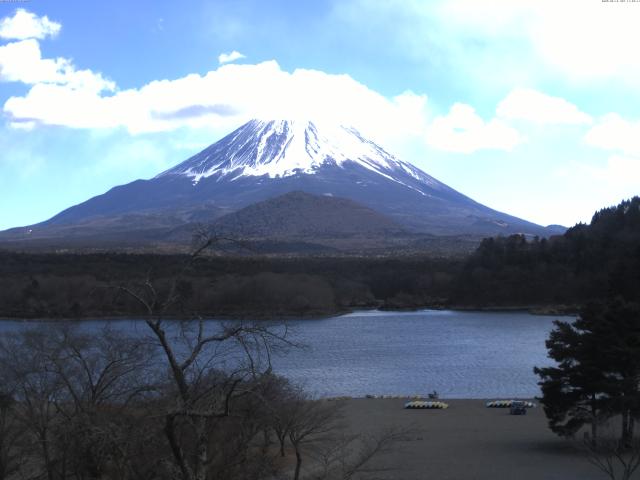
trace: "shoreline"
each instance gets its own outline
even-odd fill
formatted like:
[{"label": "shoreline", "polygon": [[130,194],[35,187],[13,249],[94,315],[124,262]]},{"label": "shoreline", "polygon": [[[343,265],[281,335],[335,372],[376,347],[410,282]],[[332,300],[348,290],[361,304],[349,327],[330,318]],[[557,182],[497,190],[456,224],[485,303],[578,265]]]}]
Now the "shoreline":
[{"label": "shoreline", "polygon": [[[333,311],[317,312],[305,314],[289,313],[277,313],[270,315],[263,313],[241,313],[233,314],[225,313],[209,315],[191,316],[187,315],[181,316],[163,316],[161,320],[174,321],[195,321],[200,319],[222,321],[246,321],[275,322],[291,320],[320,320],[358,313],[381,312],[392,314],[399,313],[429,311],[476,312],[491,313],[528,313],[532,315],[549,316],[576,316],[579,310],[577,306],[562,305],[520,306],[500,306],[429,305],[417,307],[406,307],[384,308],[384,306],[365,308],[341,309]],[[123,314],[121,315],[95,315],[69,318],[57,317],[50,317],[0,316],[0,322],[6,321],[25,322],[49,322],[53,323],[62,322],[77,322],[96,321],[145,320],[158,317],[132,314]]]},{"label": "shoreline", "polygon": [[389,400],[397,400],[410,401],[414,400],[454,402],[478,402],[518,400],[533,402],[536,404],[536,408],[538,407],[539,397],[535,396],[504,396],[482,397],[452,397],[440,396],[435,399],[428,398],[428,394],[422,395],[376,395],[368,394],[364,396],[351,396],[347,395],[343,396],[323,397],[319,397],[318,400],[331,401],[366,401]]}]

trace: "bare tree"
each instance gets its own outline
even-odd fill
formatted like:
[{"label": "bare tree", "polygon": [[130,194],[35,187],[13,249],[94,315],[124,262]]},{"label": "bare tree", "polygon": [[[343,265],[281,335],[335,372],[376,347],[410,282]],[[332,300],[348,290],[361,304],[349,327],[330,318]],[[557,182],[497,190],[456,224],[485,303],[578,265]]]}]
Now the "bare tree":
[{"label": "bare tree", "polygon": [[264,390],[260,392],[268,413],[268,427],[275,435],[278,441],[279,453],[280,457],[285,457],[285,447],[291,428],[293,428],[296,417],[296,408],[299,404],[301,391],[290,383],[287,379],[275,375],[271,375],[267,382],[264,382]]},{"label": "bare tree", "polygon": [[375,459],[392,451],[393,447],[398,441],[402,441],[416,431],[409,429],[389,429],[370,435],[357,434],[353,435],[343,435],[329,442],[327,447],[316,452],[315,457],[320,468],[316,474],[310,476],[310,480],[351,480],[360,476],[371,480],[374,475],[395,470],[391,467],[373,465]]},{"label": "bare tree", "polygon": [[15,399],[15,406],[12,410],[13,417],[26,433],[25,445],[33,445],[30,452],[23,448],[22,453],[31,457],[29,468],[35,478],[43,476],[49,479],[82,478],[87,475],[96,479],[114,464],[114,458],[121,462],[130,457],[124,449],[123,432],[127,430],[125,410],[135,398],[153,388],[148,382],[148,357],[143,345],[125,335],[106,330],[97,336],[87,335],[68,325],[58,324],[54,326],[30,329],[4,338],[0,343],[0,366],[2,377]]},{"label": "bare tree", "polygon": [[301,472],[304,450],[309,446],[315,443],[329,440],[330,434],[335,433],[339,427],[338,421],[341,417],[342,404],[338,402],[331,402],[308,399],[300,395],[289,404],[291,418],[288,427],[288,436],[295,453],[296,461],[294,476],[294,480],[299,480]]},{"label": "bare tree", "polygon": [[163,291],[156,287],[149,273],[142,282],[120,285],[119,289],[139,303],[147,313],[146,323],[161,351],[168,370],[167,403],[164,415],[164,434],[169,445],[177,475],[184,480],[205,480],[216,453],[216,445],[210,441],[211,432],[217,420],[231,415],[233,402],[238,398],[247,395],[257,384],[256,380],[271,372],[271,358],[273,350],[279,344],[287,344],[286,329],[270,329],[263,325],[234,322],[207,324],[201,317],[187,322],[172,322],[165,319],[167,313],[180,297],[178,286],[184,273],[197,261],[206,249],[218,242],[219,238],[207,236],[200,239],[200,243],[183,267],[173,278],[169,286]]},{"label": "bare tree", "polygon": [[137,423],[135,417],[130,415],[132,405],[148,398],[156,389],[151,351],[142,341],[108,328],[103,329],[97,334],[85,334],[70,326],[60,326],[48,335],[55,340],[54,349],[46,354],[49,368],[61,380],[64,391],[64,401],[57,404],[57,411],[64,421],[59,434],[64,436],[64,443],[71,446],[69,458],[70,466],[77,472],[87,472],[96,478],[115,465],[123,472],[130,468],[131,454],[124,447],[128,445],[127,436],[131,422]]},{"label": "bare tree", "polygon": [[640,439],[636,438],[627,438],[623,441],[614,434],[608,426],[605,426],[605,432],[600,434],[596,441],[585,435],[582,446],[588,461],[607,476],[610,480],[629,480],[640,466]]},{"label": "bare tree", "polygon": [[20,470],[25,460],[22,449],[19,444],[22,440],[24,436],[23,431],[16,421],[14,408],[16,403],[11,395],[4,393],[0,393],[0,480],[4,480],[10,478]]},{"label": "bare tree", "polygon": [[29,330],[20,334],[5,336],[0,344],[0,366],[5,385],[19,404],[14,410],[16,420],[29,436],[31,448],[30,454],[40,460],[31,468],[42,471],[42,477],[52,480],[60,477],[59,473],[66,469],[66,450],[58,437],[58,429],[61,424],[56,405],[63,401],[63,387],[59,378],[51,372],[46,360],[46,353],[52,346],[44,331]]}]

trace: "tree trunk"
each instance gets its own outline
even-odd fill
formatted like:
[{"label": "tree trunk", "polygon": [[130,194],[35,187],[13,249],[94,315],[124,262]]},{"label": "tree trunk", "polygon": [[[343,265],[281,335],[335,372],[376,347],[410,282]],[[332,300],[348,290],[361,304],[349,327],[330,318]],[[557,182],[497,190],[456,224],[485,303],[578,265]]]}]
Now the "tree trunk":
[{"label": "tree trunk", "polygon": [[629,418],[628,409],[624,408],[621,415],[622,422],[621,443],[622,447],[625,448],[630,444],[628,436],[629,430]]},{"label": "tree trunk", "polygon": [[597,423],[598,419],[597,412],[597,408],[595,404],[596,400],[595,395],[592,395],[591,410],[592,415],[591,428],[591,443],[594,448],[597,444]]},{"label": "tree trunk", "polygon": [[47,472],[47,480],[54,480],[55,476],[55,473],[53,469],[53,463],[50,457],[49,446],[46,437],[46,433],[43,433],[40,441],[43,455],[44,465],[45,463],[45,468]]},{"label": "tree trunk", "polygon": [[267,428],[263,428],[262,431],[263,440],[262,445],[262,454],[264,455],[268,452],[269,446],[272,444],[269,432]]},{"label": "tree trunk", "polygon": [[294,476],[294,480],[299,480],[300,473],[302,460],[301,453],[297,445],[294,445],[296,457],[296,466]]},{"label": "tree trunk", "polygon": [[186,403],[188,396],[189,388],[183,371],[180,367],[173,350],[166,337],[166,333],[160,326],[160,321],[146,320],[146,322],[158,339],[164,352],[172,372],[173,378],[179,390],[182,400]]},{"label": "tree trunk", "polygon": [[171,449],[174,459],[181,472],[183,480],[191,480],[191,475],[175,433],[175,418],[171,415],[167,415],[165,419],[165,424],[164,431]]},{"label": "tree trunk", "polygon": [[196,420],[197,450],[197,462],[195,478],[197,480],[206,480],[206,473],[208,461],[208,438],[206,426],[206,419],[202,418]]}]

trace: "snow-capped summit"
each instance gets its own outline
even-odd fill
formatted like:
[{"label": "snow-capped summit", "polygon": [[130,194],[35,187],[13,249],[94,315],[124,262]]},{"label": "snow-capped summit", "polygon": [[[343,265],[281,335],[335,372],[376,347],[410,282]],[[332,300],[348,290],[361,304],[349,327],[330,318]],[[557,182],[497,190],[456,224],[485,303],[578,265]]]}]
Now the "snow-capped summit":
[{"label": "snow-capped summit", "polygon": [[195,185],[203,178],[213,177],[233,180],[246,176],[279,178],[302,174],[315,174],[323,167],[343,167],[345,163],[357,164],[388,179],[403,184],[400,180],[395,178],[397,174],[408,175],[437,188],[441,184],[409,163],[401,161],[373,142],[363,137],[355,128],[339,125],[297,120],[274,120],[268,121],[252,120],[218,142],[191,158],[158,176],[178,175],[190,177]]}]

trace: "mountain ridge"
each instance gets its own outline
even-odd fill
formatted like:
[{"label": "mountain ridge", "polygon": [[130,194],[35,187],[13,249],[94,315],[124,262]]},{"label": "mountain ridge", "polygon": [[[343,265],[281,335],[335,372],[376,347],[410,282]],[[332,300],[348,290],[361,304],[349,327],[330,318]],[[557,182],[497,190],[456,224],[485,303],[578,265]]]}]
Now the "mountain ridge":
[{"label": "mountain ridge", "polygon": [[409,232],[433,235],[472,235],[483,236],[519,233],[543,236],[559,232],[489,208],[444,184],[411,164],[397,158],[375,143],[365,138],[355,128],[340,126],[319,126],[312,122],[270,121],[252,120],[188,159],[148,180],[136,180],[128,184],[117,186],[102,194],[64,210],[47,221],[27,227],[31,238],[46,236],[63,238],[66,230],[73,229],[76,236],[82,236],[82,225],[92,224],[92,235],[117,223],[126,231],[126,218],[132,215],[138,218],[130,229],[176,227],[193,221],[195,215],[211,223],[223,215],[292,191],[300,191],[319,196],[329,195],[350,200],[389,218]]}]

